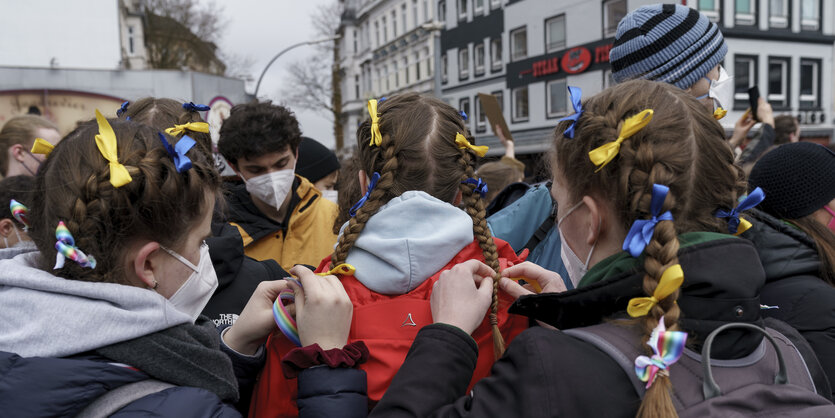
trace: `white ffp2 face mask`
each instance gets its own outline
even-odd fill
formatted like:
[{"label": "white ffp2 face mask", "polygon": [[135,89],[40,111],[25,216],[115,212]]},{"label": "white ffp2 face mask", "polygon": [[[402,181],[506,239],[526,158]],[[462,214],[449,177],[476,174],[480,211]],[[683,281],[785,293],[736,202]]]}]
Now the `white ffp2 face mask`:
[{"label": "white ffp2 face mask", "polygon": [[251,195],[278,210],[283,205],[284,201],[291,189],[295,177],[294,166],[287,169],[276,171],[250,178],[249,180],[245,179],[246,189]]},{"label": "white ffp2 face mask", "polygon": [[585,203],[581,200],[564,214],[558,221],[557,225],[561,243],[560,255],[563,263],[568,273],[571,282],[575,288],[588,271],[588,265],[594,251],[596,245],[596,241],[592,246],[586,259],[585,263],[581,261],[577,255],[573,251],[568,244],[559,226],[571,213]]},{"label": "white ffp2 face mask", "polygon": [[338,204],[338,191],[336,190],[322,190],[321,193],[323,198]]},{"label": "white ffp2 face mask", "polygon": [[179,311],[190,316],[194,322],[210,300],[218,286],[218,281],[217,276],[210,258],[208,244],[202,243],[200,250],[200,257],[199,264],[196,266],[179,254],[165,247],[160,247],[166,252],[193,270],[193,272],[180,288],[168,299],[175,307]]},{"label": "white ffp2 face mask", "polygon": [[706,77],[703,77],[710,82],[709,92],[705,95],[696,98],[700,100],[706,97],[713,99],[714,105],[714,110],[721,108],[727,110],[732,108],[734,96],[734,86],[733,79],[721,65],[719,68],[719,78],[716,80],[712,80]]},{"label": "white ffp2 face mask", "polygon": [[[22,244],[23,242],[17,228],[13,227],[14,231],[17,238],[16,244],[12,247],[16,247]],[[3,248],[13,248],[9,246],[8,239],[4,236],[3,238],[5,247]]]}]

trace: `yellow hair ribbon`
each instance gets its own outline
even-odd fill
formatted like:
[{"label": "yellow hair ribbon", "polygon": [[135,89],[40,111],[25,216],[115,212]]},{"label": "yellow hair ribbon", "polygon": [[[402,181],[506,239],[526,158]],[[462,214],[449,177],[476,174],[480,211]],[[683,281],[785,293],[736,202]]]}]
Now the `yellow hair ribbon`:
[{"label": "yellow hair ribbon", "polygon": [[652,109],[646,109],[641,112],[628,118],[624,121],[620,130],[618,138],[614,141],[603,145],[589,152],[589,159],[598,167],[595,172],[599,171],[613,159],[619,152],[621,144],[624,140],[632,136],[648,124],[652,119],[654,112]]},{"label": "yellow hair ribbon", "polygon": [[379,126],[379,115],[377,109],[378,101],[375,99],[370,99],[367,104],[368,111],[371,119],[371,139],[368,146],[380,146],[382,142],[382,137]]},{"label": "yellow hair ribbon", "polygon": [[50,143],[42,138],[36,138],[33,144],[32,148],[30,152],[34,154],[40,154],[44,155],[48,157],[54,148],[54,145]]},{"label": "yellow hair ribbon", "polygon": [[720,120],[724,118],[728,112],[724,109],[720,107],[716,109],[715,109],[713,113],[713,115],[716,120]]},{"label": "yellow hair ribbon", "polygon": [[534,280],[536,279],[531,279],[523,277],[518,277],[520,278],[507,278],[510,280],[518,282],[521,280],[525,281],[533,287],[535,292],[537,294],[542,292],[542,288],[538,281]]},{"label": "yellow hair ribbon", "polygon": [[455,144],[461,149],[467,149],[471,150],[480,157],[484,157],[489,149],[489,146],[478,146],[472,145],[461,133],[456,133]]},{"label": "yellow hair ribbon", "polygon": [[740,222],[736,233],[732,235],[738,236],[743,233],[747,230],[752,227],[752,223],[741,217],[739,218]]},{"label": "yellow hair ribbon", "polygon": [[186,131],[186,130],[194,132],[209,133],[209,124],[205,122],[191,122],[186,124],[180,125],[175,124],[174,127],[168,128],[164,131],[172,136],[177,136]]},{"label": "yellow hair ribbon", "polygon": [[110,175],[110,183],[116,188],[120,187],[131,182],[132,179],[125,166],[118,162],[117,147],[117,142],[115,134],[112,128],[108,122],[96,108],[95,113],[100,133],[95,136],[97,147],[104,158],[109,161]]},{"label": "yellow hair ribbon", "polygon": [[652,307],[656,305],[661,300],[667,297],[678,289],[682,285],[684,277],[680,264],[675,264],[665,270],[652,296],[648,297],[634,298],[629,301],[627,309],[628,314],[633,317],[639,317],[647,315]]},{"label": "yellow hair ribbon", "polygon": [[354,275],[356,271],[355,267],[347,263],[343,263],[336,266],[327,272],[315,273],[320,276],[337,275]]}]

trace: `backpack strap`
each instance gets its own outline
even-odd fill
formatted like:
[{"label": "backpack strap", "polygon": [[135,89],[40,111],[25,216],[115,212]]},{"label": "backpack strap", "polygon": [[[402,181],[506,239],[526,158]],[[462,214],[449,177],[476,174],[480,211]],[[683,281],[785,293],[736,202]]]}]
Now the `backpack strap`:
[{"label": "backpack strap", "polygon": [[594,326],[564,330],[562,332],[594,346],[614,360],[623,370],[629,378],[638,397],[642,400],[646,392],[646,382],[640,381],[635,372],[634,359],[638,356],[644,354],[636,344],[641,342],[635,340],[633,333],[628,327],[607,323],[602,323]]},{"label": "backpack strap", "polygon": [[524,246],[522,250],[527,249],[532,252],[540,242],[545,239],[545,238],[550,231],[555,225],[556,215],[555,211],[552,211],[550,215],[543,222],[533,234],[529,240]]},{"label": "backpack strap", "polygon": [[124,385],[109,391],[99,397],[82,410],[77,416],[79,418],[91,418],[108,417],[129,404],[148,395],[162,391],[177,386],[172,384],[152,379],[148,379]]}]

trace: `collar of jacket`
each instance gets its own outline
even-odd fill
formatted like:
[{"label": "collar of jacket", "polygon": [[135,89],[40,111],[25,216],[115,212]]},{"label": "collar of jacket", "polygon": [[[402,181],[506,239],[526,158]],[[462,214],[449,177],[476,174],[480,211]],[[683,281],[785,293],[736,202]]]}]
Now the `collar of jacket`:
[{"label": "collar of jacket", "polygon": [[804,275],[820,277],[820,260],[814,240],[802,231],[762,211],[754,209],[749,212],[751,217],[747,218],[752,222],[752,227],[740,236],[744,238],[750,240],[756,248],[765,272],[767,282],[774,282],[782,279]]},{"label": "collar of jacket", "polygon": [[[698,349],[701,339],[723,324],[733,322],[761,323],[759,293],[765,282],[765,275],[754,247],[749,241],[722,234],[697,232],[683,234],[680,238],[682,245],[678,256],[686,277],[677,301],[682,311],[679,323],[690,335],[693,347]],[[521,296],[510,309],[511,313],[522,314],[562,329],[595,325],[609,318],[628,318],[625,311],[630,298],[647,296],[643,290],[643,259],[633,259],[625,253],[619,253],[595,265],[588,274],[599,279],[585,281],[583,287],[560,293]],[[729,331],[719,336],[715,343],[716,358],[738,358],[751,352],[760,343],[762,336],[750,333]]]},{"label": "collar of jacket", "polygon": [[297,175],[291,188],[291,200],[283,223],[275,222],[260,211],[255,205],[244,183],[227,183],[228,220],[240,226],[254,242],[279,230],[286,230],[294,211],[299,207],[310,205],[312,199],[318,197],[318,194],[312,194],[310,189],[316,190],[310,182]]}]

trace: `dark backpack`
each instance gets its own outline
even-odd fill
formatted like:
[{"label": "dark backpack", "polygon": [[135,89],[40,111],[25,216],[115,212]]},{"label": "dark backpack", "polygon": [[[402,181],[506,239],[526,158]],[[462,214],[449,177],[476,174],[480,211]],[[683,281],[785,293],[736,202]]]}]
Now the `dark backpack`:
[{"label": "dark backpack", "polygon": [[[788,338],[776,330],[743,323],[730,323],[717,328],[705,339],[701,354],[686,348],[679,361],[671,366],[669,373],[673,389],[672,399],[680,418],[709,416],[736,417],[748,416],[769,417],[785,416],[814,417],[835,416],[835,404],[817,394],[813,379],[800,353]],[[614,359],[628,375],[638,396],[642,399],[646,392],[645,383],[639,380],[635,372],[634,359],[640,355],[646,354],[637,335],[630,328],[609,323],[562,331],[573,337],[590,343]],[[712,344],[716,335],[730,328],[741,328],[765,334],[761,344],[750,354],[740,359],[728,360],[716,360],[709,357]]]}]

